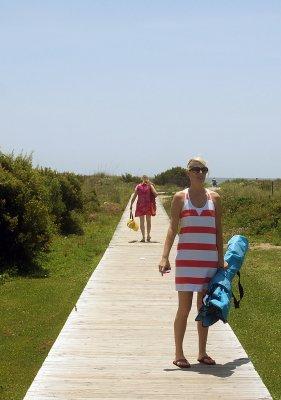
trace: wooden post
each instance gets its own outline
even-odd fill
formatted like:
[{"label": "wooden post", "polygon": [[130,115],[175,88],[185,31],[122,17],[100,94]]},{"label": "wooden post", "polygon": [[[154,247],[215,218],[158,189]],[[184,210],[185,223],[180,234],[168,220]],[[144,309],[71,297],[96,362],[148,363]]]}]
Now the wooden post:
[{"label": "wooden post", "polygon": [[272,179],[271,186],[271,194],[273,197],[274,189],[274,182]]}]

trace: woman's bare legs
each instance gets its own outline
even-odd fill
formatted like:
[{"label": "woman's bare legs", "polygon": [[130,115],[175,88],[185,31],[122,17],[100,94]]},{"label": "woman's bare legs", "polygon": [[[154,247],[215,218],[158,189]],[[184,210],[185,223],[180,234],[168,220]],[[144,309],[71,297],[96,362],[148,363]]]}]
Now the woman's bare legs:
[{"label": "woman's bare legs", "polygon": [[147,241],[149,242],[151,238],[150,234],[151,230],[151,217],[150,215],[146,215],[147,231]]},{"label": "woman's bare legs", "polygon": [[[197,324],[199,347],[198,359],[202,359],[205,356],[207,356],[206,347],[207,343],[208,331],[208,327],[203,327],[201,321],[198,321]],[[202,292],[198,292],[197,295],[197,306],[198,312],[202,305],[202,300],[205,295],[206,291]]]},{"label": "woman's bare legs", "polygon": [[[198,320],[197,325],[198,334],[199,344],[199,353],[198,358],[200,358],[206,355],[206,347],[208,332],[208,328],[202,326],[202,322]],[[203,292],[198,292],[197,295],[197,306],[198,312],[202,305],[203,293]]]},{"label": "woman's bare legs", "polygon": [[189,314],[192,304],[193,292],[184,292],[178,291],[178,308],[174,323],[175,350],[175,360],[177,360],[185,358],[183,350],[183,341],[186,329],[187,322],[187,318]]},{"label": "woman's bare legs", "polygon": [[140,227],[142,235],[142,241],[145,241],[145,228],[144,217],[145,219],[144,215],[139,217],[140,219]]}]

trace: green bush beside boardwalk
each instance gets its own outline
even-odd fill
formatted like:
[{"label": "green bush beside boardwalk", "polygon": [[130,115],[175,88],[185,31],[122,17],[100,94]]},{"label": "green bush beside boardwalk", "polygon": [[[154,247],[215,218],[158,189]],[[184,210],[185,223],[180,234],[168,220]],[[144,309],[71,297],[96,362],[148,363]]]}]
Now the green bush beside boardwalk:
[{"label": "green bush beside boardwalk", "polygon": [[83,233],[79,215],[83,210],[82,180],[74,174],[68,173],[59,173],[49,169],[33,168],[31,156],[17,156],[0,153],[0,272],[10,271],[21,274],[32,273],[40,268],[42,255],[48,252],[53,234],[58,233],[64,234]]}]

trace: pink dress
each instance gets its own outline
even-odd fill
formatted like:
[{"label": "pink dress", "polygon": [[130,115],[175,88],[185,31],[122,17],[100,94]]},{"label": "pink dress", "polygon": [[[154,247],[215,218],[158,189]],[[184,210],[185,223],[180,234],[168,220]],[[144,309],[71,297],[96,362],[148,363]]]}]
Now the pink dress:
[{"label": "pink dress", "polygon": [[136,187],[138,198],[136,207],[135,216],[137,217],[145,215],[154,215],[152,210],[151,203],[151,190],[149,185],[145,183],[142,183],[136,186]]}]

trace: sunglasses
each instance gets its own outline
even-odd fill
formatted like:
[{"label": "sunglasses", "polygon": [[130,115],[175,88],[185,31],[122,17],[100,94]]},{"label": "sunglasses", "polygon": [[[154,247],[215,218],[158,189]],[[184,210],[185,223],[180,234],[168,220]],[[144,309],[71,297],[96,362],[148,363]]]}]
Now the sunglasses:
[{"label": "sunglasses", "polygon": [[204,174],[206,174],[208,172],[208,168],[206,167],[201,167],[193,166],[195,167],[190,167],[189,170],[190,171],[197,173],[202,172]]}]

